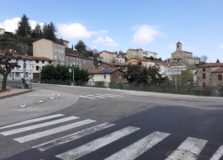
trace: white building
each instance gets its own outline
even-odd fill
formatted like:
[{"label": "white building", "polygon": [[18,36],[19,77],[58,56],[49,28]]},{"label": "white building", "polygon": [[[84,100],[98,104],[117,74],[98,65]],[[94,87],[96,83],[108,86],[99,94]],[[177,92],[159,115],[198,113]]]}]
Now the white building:
[{"label": "white building", "polygon": [[148,58],[152,58],[150,57],[157,58],[157,53],[149,51],[144,51],[143,53],[143,57]]},{"label": "white building", "polygon": [[28,56],[14,55],[15,58],[10,61],[13,62],[17,62],[20,67],[17,67],[12,70],[8,77],[9,80],[21,80],[21,78],[25,78],[27,80],[35,79],[39,79],[40,77],[40,73],[43,66],[47,65],[52,63],[52,60],[49,59],[44,57],[36,57]]}]

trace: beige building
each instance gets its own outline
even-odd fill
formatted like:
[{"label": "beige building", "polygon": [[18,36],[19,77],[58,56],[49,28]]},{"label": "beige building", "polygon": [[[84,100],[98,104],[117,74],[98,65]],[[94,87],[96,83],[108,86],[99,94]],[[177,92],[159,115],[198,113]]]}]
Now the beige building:
[{"label": "beige building", "polygon": [[176,60],[182,64],[193,65],[199,64],[200,62],[200,58],[194,57],[193,58],[193,54],[192,52],[184,51],[182,48],[182,43],[178,42],[176,44],[176,51],[171,54],[171,56],[172,60]]},{"label": "beige building", "polygon": [[44,39],[44,38],[37,41],[33,42],[33,56],[38,57],[45,57],[51,59],[52,59],[54,64],[65,64],[65,45],[56,43],[50,40]]},{"label": "beige building", "polygon": [[115,63],[116,62],[117,54],[113,52],[105,51],[103,51],[99,53],[100,60],[107,63]]},{"label": "beige building", "polygon": [[198,67],[197,72],[197,77],[198,85],[201,86],[205,87],[206,86],[223,86],[223,63],[206,63],[208,64],[201,65]]},{"label": "beige building", "polygon": [[146,58],[151,58],[149,57],[157,58],[157,53],[149,51],[144,51],[143,53],[143,57]]},{"label": "beige building", "polygon": [[129,59],[134,58],[138,58],[142,59],[144,54],[144,53],[143,49],[128,49],[126,54],[126,58]]},{"label": "beige building", "polygon": [[156,63],[145,59],[135,58],[130,58],[126,63],[126,64],[137,65],[139,63],[143,64],[141,65],[148,68],[151,66],[154,66],[155,64]]}]

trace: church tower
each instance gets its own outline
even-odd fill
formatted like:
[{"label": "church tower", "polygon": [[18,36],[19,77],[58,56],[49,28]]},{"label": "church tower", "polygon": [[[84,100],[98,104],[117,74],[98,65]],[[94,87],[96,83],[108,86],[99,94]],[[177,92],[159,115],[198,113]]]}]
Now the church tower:
[{"label": "church tower", "polygon": [[181,42],[177,42],[176,45],[176,51],[182,51],[182,43]]}]

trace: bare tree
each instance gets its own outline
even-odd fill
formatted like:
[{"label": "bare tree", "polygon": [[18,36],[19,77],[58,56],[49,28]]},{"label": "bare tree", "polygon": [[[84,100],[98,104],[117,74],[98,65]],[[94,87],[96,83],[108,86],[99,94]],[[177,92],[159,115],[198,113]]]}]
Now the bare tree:
[{"label": "bare tree", "polygon": [[12,52],[8,51],[4,51],[0,53],[0,74],[2,74],[3,78],[2,86],[2,90],[4,91],[6,90],[7,78],[12,69],[14,69],[16,67],[21,67],[16,63],[18,62],[11,62],[12,58],[13,60],[13,56]]}]

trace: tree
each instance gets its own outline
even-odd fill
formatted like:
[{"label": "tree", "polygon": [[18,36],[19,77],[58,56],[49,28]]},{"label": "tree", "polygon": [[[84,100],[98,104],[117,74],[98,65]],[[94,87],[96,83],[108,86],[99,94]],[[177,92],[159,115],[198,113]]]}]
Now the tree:
[{"label": "tree", "polygon": [[43,32],[41,27],[38,23],[35,27],[35,28],[32,32],[32,38],[42,38],[43,36]]},{"label": "tree", "polygon": [[126,72],[125,77],[128,81],[129,83],[133,83],[140,84],[140,83],[145,84],[157,84],[161,83],[162,78],[160,74],[159,73],[159,67],[155,66],[152,66],[148,68],[144,67],[140,62],[136,65],[129,65]]},{"label": "tree", "polygon": [[55,25],[51,22],[50,24],[44,24],[43,29],[43,37],[50,40],[55,41],[57,40],[55,33],[56,33],[56,29]]},{"label": "tree", "polygon": [[191,71],[189,70],[184,70],[186,71],[182,71],[181,74],[179,78],[181,85],[191,85],[193,82],[193,75]]},{"label": "tree", "polygon": [[77,41],[79,42],[75,45],[75,49],[81,54],[84,55],[86,52],[86,46],[84,42],[80,40],[81,41]]},{"label": "tree", "polygon": [[12,69],[14,69],[16,67],[21,67],[16,63],[18,62],[11,62],[11,61],[13,58],[13,54],[10,52],[8,51],[6,51],[1,54],[0,55],[0,74],[4,75],[3,76],[2,89],[4,91],[6,90],[7,78]]},{"label": "tree", "polygon": [[16,33],[18,36],[27,37],[31,37],[32,29],[31,31],[31,26],[30,26],[28,17],[24,14],[21,18],[20,22],[18,24],[18,28],[16,32]]}]

